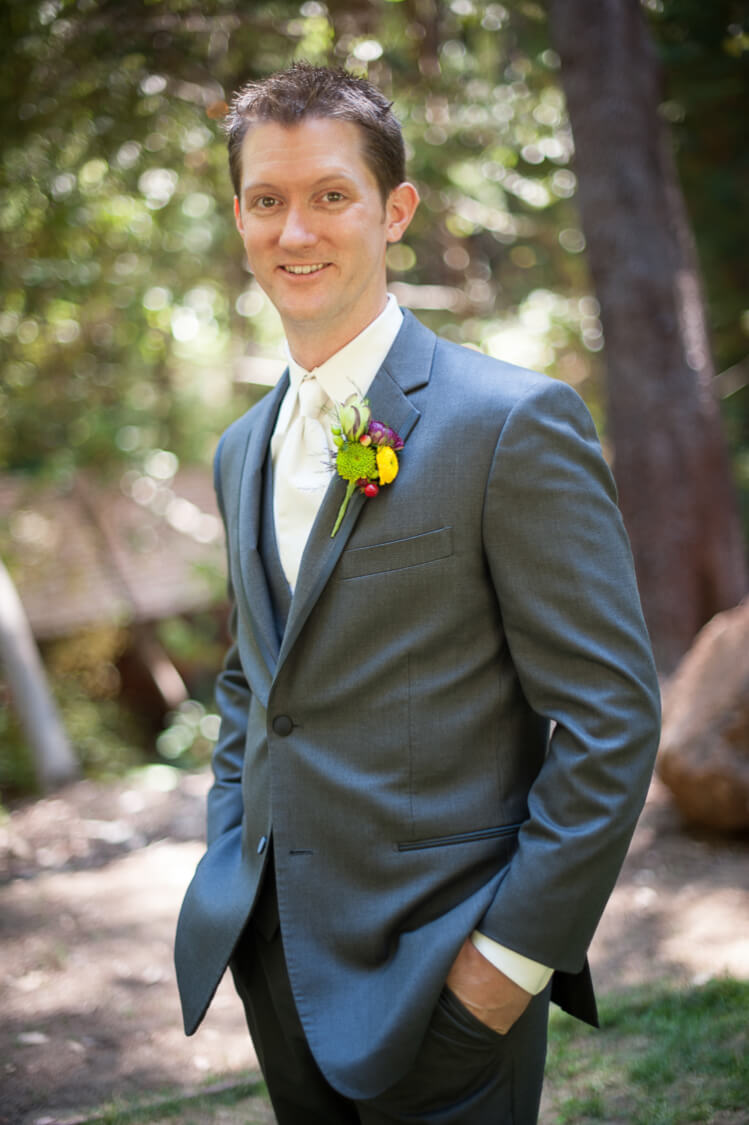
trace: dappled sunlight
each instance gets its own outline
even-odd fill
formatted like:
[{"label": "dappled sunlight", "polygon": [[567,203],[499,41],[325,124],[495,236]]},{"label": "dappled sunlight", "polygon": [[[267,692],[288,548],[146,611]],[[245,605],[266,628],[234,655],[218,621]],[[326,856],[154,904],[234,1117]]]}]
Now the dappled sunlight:
[{"label": "dappled sunlight", "polygon": [[731,839],[690,831],[681,820],[664,785],[657,778],[652,781],[650,793],[626,861],[591,947],[591,960],[594,976],[603,990],[667,981],[700,983],[723,974],[749,981],[749,841],[739,837]]},{"label": "dappled sunlight", "polygon": [[0,984],[4,1018],[0,1042],[6,1073],[12,1073],[16,1102],[46,1110],[92,1105],[147,1088],[176,1087],[189,1090],[215,1074],[238,1076],[258,1066],[248,1038],[241,1006],[228,982],[222,985],[203,1028],[190,1040],[183,1035],[172,962],[172,938],[180,901],[204,847],[199,841],[164,840],[113,859],[103,868],[36,875],[0,888],[4,956]]},{"label": "dappled sunlight", "polygon": [[693,980],[700,982],[707,978],[728,975],[749,981],[749,894],[746,887],[709,890],[690,888],[691,893],[683,892],[675,896],[672,906],[675,920],[669,932],[664,932],[660,947],[661,955],[666,961],[683,965]]}]

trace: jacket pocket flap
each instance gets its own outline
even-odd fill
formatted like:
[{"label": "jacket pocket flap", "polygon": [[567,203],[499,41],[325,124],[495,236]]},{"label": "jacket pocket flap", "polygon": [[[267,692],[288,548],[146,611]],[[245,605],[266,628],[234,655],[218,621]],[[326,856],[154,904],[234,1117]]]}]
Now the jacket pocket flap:
[{"label": "jacket pocket flap", "polygon": [[449,556],[452,552],[452,528],[448,526],[414,536],[366,547],[349,549],[342,555],[339,571],[341,579],[346,579],[417,566]]},{"label": "jacket pocket flap", "polygon": [[412,851],[458,844],[477,842],[516,835],[522,826],[520,822],[467,831],[450,835],[397,842],[397,851]]}]

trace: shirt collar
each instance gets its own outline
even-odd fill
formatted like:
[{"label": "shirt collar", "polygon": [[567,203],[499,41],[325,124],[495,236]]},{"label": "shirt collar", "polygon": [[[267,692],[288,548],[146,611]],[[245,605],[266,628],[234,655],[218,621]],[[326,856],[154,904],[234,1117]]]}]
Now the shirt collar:
[{"label": "shirt collar", "polygon": [[322,364],[308,372],[295,361],[288,351],[290,386],[291,398],[295,398],[300,383],[306,374],[314,374],[330,399],[337,403],[343,403],[353,392],[364,397],[391,347],[401,327],[403,315],[394,296],[389,294],[384,310],[358,335]]}]

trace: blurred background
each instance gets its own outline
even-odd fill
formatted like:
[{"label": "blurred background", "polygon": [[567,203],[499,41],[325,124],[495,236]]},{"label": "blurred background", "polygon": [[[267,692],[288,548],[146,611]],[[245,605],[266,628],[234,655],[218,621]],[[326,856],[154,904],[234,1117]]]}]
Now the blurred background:
[{"label": "blurred background", "polygon": [[282,371],[280,322],[247,270],[234,222],[222,122],[233,89],[298,59],[345,66],[372,79],[395,103],[422,203],[403,243],[388,250],[389,282],[400,303],[448,338],[569,382],[587,400],[615,475],[667,704],[658,773],[591,953],[607,1035],[598,1040],[559,1013],[553,1018],[542,1125],[747,1123],[749,977],[749,607],[746,565],[749,511],[749,5],[741,0],[0,0],[0,925],[4,953],[0,979],[0,1124],[268,1125],[272,1120],[236,998],[224,983],[198,1036],[183,1038],[171,961],[174,924],[185,887],[203,851],[207,763],[218,732],[212,685],[227,642],[223,532],[214,501],[211,461],[221,430],[262,396]]},{"label": "blurred background", "polygon": [[[301,59],[347,67],[370,78],[392,98],[407,140],[410,172],[423,201],[404,242],[389,249],[390,284],[401,303],[446,337],[572,383],[589,404],[615,472],[661,674],[671,674],[705,621],[740,601],[746,590],[745,546],[749,529],[749,230],[747,226],[749,41],[746,5],[725,0],[667,0],[546,3],[474,0],[273,0],[3,0],[0,17],[2,299],[0,303],[0,559],[3,565],[4,662],[0,675],[0,794],[6,802],[72,775],[111,776],[148,763],[192,768],[206,762],[217,733],[211,686],[226,641],[222,533],[212,494],[211,459],[222,427],[254,403],[280,374],[280,321],[246,269],[235,225],[221,122],[231,93],[240,83]],[[41,655],[63,730],[36,693],[26,621]],[[41,742],[58,742],[46,767],[33,720],[44,714]]]}]

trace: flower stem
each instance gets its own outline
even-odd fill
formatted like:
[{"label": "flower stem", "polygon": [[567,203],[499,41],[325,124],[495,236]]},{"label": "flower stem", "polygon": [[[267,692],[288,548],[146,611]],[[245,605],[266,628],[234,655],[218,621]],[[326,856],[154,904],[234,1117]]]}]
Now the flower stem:
[{"label": "flower stem", "polygon": [[339,510],[335,524],[331,533],[331,539],[335,536],[339,528],[345,514],[350,499],[356,489],[357,485],[356,481],[350,481],[347,486],[346,494]]}]

